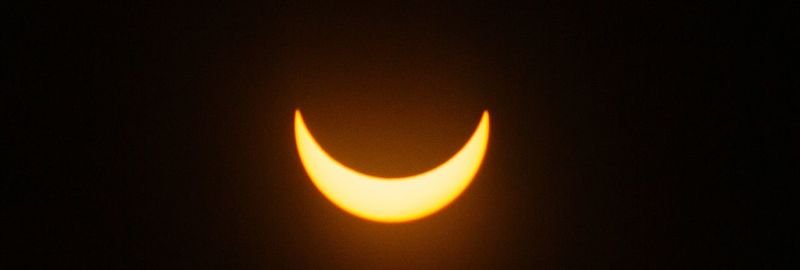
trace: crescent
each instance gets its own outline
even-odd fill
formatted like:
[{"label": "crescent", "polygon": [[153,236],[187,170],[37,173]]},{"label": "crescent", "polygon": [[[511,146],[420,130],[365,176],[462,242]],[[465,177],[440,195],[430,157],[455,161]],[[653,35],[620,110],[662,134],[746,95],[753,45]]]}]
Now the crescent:
[{"label": "crescent", "polygon": [[486,151],[489,135],[489,112],[484,110],[480,122],[468,142],[454,155],[448,160],[435,168],[425,172],[407,177],[393,178],[386,178],[364,174],[347,167],[328,155],[311,135],[299,110],[296,110],[294,123],[296,144],[300,159],[309,177],[322,194],[340,208],[356,216],[374,221],[394,223],[415,220],[433,214],[453,201],[470,185],[482,162]]}]

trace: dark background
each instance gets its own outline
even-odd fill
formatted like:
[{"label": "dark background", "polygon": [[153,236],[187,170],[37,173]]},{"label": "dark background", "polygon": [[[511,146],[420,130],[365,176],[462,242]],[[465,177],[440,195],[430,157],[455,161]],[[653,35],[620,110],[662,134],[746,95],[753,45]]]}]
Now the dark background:
[{"label": "dark background", "polygon": [[[749,121],[759,109],[752,105],[780,86],[788,72],[771,74],[775,79],[760,79],[759,72],[781,57],[771,36],[783,38],[788,16],[777,15],[786,5],[763,10],[744,4],[608,3],[581,5],[548,0],[527,5],[455,4],[319,6],[265,2],[246,5],[202,4],[47,4],[7,9],[10,26],[9,79],[3,92],[5,166],[4,235],[3,245],[23,268],[51,265],[72,268],[139,269],[400,268],[456,269],[471,268],[641,268],[736,267],[744,257],[768,266],[782,264],[787,257],[769,261],[756,254],[780,252],[783,236],[773,229],[756,229],[757,222],[787,213],[779,202],[764,208],[754,193],[786,189],[762,174],[767,153],[741,155],[755,144],[757,149],[776,144],[770,118]],[[427,170],[446,160],[467,140],[485,108],[491,113],[491,139],[485,162],[470,188],[455,202],[437,214],[411,223],[386,225],[362,220],[343,212],[322,197],[306,177],[293,145],[293,110],[301,109],[312,132],[333,156],[355,169],[383,176],[403,176]]]}]

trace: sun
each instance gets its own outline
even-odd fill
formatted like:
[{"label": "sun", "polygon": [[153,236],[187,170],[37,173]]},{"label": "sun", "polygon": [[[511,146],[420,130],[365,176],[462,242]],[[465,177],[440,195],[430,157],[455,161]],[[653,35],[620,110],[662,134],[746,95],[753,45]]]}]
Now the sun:
[{"label": "sun", "polygon": [[483,112],[480,122],[468,142],[450,159],[431,170],[411,176],[398,178],[386,178],[364,174],[347,167],[328,155],[311,135],[299,110],[295,110],[295,140],[300,159],[309,177],[322,194],[340,208],[356,216],[374,221],[391,223],[412,221],[432,214],[442,209],[456,199],[471,183],[481,165],[487,148],[489,136],[489,115],[487,110]]}]

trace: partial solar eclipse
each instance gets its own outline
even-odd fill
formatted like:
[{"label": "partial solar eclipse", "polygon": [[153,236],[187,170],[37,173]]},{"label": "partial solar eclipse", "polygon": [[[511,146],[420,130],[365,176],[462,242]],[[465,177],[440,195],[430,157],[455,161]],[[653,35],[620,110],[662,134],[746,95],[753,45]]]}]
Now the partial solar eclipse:
[{"label": "partial solar eclipse", "polygon": [[337,161],[324,151],[309,132],[300,112],[296,109],[294,122],[296,144],[301,161],[309,177],[322,194],[343,210],[359,217],[374,221],[391,223],[411,221],[433,214],[453,201],[468,187],[480,167],[487,147],[489,135],[489,112],[484,110],[479,124],[469,140],[457,153],[444,163],[431,170],[407,177],[387,178],[364,174],[347,167]]}]

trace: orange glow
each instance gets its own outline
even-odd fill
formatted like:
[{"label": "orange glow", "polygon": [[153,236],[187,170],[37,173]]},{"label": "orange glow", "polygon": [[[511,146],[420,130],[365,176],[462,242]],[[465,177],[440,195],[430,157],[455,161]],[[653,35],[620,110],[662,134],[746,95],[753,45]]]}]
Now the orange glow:
[{"label": "orange glow", "polygon": [[452,157],[448,161],[429,171],[407,177],[395,178],[385,178],[363,174],[340,164],[323,150],[309,132],[298,109],[295,113],[295,136],[298,153],[307,173],[319,191],[340,208],[354,215],[370,220],[382,222],[405,222],[421,218],[437,212],[457,198],[469,185],[480,167],[487,147],[489,135],[489,118],[488,111],[483,112],[481,120],[469,141]]}]

